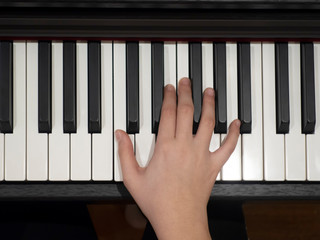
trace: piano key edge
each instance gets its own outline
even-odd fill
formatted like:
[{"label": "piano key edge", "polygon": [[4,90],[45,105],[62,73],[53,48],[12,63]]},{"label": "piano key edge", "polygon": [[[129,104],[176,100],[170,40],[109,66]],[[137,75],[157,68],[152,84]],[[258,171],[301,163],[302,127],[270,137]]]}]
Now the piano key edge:
[{"label": "piano key edge", "polygon": [[[93,183],[87,182],[78,182],[74,183],[66,182],[35,182],[29,183],[6,182],[0,184],[0,201],[72,201],[99,202],[122,201],[134,201],[123,183],[105,182],[97,182]],[[210,200],[239,200],[241,201],[250,200],[320,200],[320,182],[247,182],[243,183],[237,182],[217,182],[211,193]]]}]

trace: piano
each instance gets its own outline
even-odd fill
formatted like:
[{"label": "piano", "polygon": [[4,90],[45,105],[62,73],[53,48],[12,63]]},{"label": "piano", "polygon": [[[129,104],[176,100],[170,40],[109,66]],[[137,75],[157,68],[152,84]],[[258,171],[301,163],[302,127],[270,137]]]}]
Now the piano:
[{"label": "piano", "polygon": [[201,100],[203,91],[209,86],[216,90],[216,125],[210,147],[211,152],[217,149],[227,133],[227,127],[233,119],[238,118],[242,121],[241,135],[234,153],[223,168],[210,197],[220,200],[281,199],[320,199],[320,5],[316,0],[238,1],[207,0],[203,1],[160,1],[156,0],[138,1],[89,1],[53,0],[23,1],[14,0],[0,2],[0,201],[57,201],[107,201],[132,199],[122,182],[122,177],[114,134],[114,129],[123,129],[130,135],[140,166],[147,166],[155,144],[163,95],[163,86],[170,83],[176,86],[179,79],[186,76],[191,79],[195,109],[194,118],[194,134],[201,117]]}]

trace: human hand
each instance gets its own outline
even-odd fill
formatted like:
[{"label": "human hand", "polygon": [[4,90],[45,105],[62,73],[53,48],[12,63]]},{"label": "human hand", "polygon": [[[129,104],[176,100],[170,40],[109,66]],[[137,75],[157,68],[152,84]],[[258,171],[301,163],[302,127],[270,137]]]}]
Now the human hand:
[{"label": "human hand", "polygon": [[164,90],[164,97],[157,139],[153,155],[147,167],[141,169],[135,158],[131,141],[128,135],[123,130],[117,130],[118,146],[123,179],[125,185],[139,206],[154,228],[159,239],[210,239],[208,227],[206,207],[217,176],[224,164],[233,152],[239,138],[240,120],[234,120],[229,127],[229,132],[219,149],[214,152],[209,152],[209,146],[215,124],[214,92],[212,88],[206,89],[204,94],[201,119],[196,136],[192,134],[193,122],[193,106],[190,79],[184,78],[179,81],[178,96],[178,106],[176,106],[176,93],[173,85],[167,85]]}]

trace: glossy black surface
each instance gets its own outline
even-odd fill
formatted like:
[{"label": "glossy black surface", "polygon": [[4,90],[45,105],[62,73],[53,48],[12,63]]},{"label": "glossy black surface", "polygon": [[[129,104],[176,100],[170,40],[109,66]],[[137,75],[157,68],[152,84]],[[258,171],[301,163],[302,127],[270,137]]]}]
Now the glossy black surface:
[{"label": "glossy black surface", "polygon": [[0,41],[0,132],[5,133],[13,133],[13,45],[12,41]]},{"label": "glossy black surface", "polygon": [[153,133],[157,134],[160,120],[162,103],[163,99],[164,76],[164,46],[163,42],[153,42],[151,45],[151,49],[152,69],[152,123],[152,133]]},{"label": "glossy black surface", "polygon": [[214,133],[227,133],[227,103],[226,80],[226,43],[214,43],[213,46],[214,78],[215,101],[215,115],[216,117]]},{"label": "glossy black surface", "polygon": [[289,79],[288,56],[288,43],[284,42],[279,43],[275,43],[275,65],[276,93],[276,132],[279,134],[284,134],[289,133],[290,116],[289,107]]},{"label": "glossy black surface", "polygon": [[38,125],[39,133],[51,133],[52,127],[52,72],[51,41],[39,41],[38,44]]},{"label": "glossy black surface", "polygon": [[140,132],[139,131],[139,74],[139,46],[138,42],[127,42],[126,45],[126,100],[127,106],[126,104],[127,122],[127,133],[132,134]]},{"label": "glossy black surface", "polygon": [[194,107],[193,126],[193,134],[196,134],[200,121],[202,105],[202,47],[201,42],[192,42],[190,43],[189,44],[189,77],[191,81],[192,95]]},{"label": "glossy black surface", "polygon": [[[251,1],[246,4],[232,1],[228,2],[218,2],[212,1],[214,7],[209,9],[204,1],[184,1],[191,4],[186,8],[177,7],[178,2],[171,3],[171,1],[159,2],[153,9],[148,3],[141,4],[134,9],[130,7],[134,2],[120,4],[117,0],[109,3],[119,6],[115,9],[98,7],[102,1],[93,1],[91,9],[75,1],[69,2],[69,8],[63,8],[65,1],[60,1],[60,7],[54,7],[44,0],[39,0],[38,3],[45,1],[41,8],[34,7],[24,8],[4,7],[0,8],[0,38],[31,38],[60,39],[64,40],[87,39],[95,40],[99,39],[132,40],[137,39],[162,40],[166,39],[179,40],[205,40],[214,39],[219,41],[253,39],[293,39],[320,38],[319,26],[320,22],[320,9],[319,4],[301,4],[295,9],[287,10],[280,7],[286,8],[294,3],[294,1],[279,4],[278,1],[267,1],[262,4],[267,8],[272,5],[274,10],[267,10],[263,8],[251,8],[247,6]],[[26,4],[30,1],[21,1],[22,4]],[[163,9],[156,6],[163,5]]]},{"label": "glossy black surface", "polygon": [[77,104],[76,101],[76,41],[65,41],[63,44],[63,123],[64,133],[76,133],[77,128],[76,109]]},{"label": "glossy black surface", "polygon": [[316,104],[315,99],[314,66],[314,50],[313,43],[310,42],[300,43],[301,51],[301,96],[302,118],[302,133],[309,134],[314,133],[316,119],[316,115],[315,104]]},{"label": "glossy black surface", "polygon": [[240,132],[241,134],[246,133],[251,133],[252,127],[252,110],[251,105],[252,107],[251,98],[251,73],[250,42],[242,42],[237,44],[237,60],[238,69],[237,67],[238,77],[238,117],[241,122]]},{"label": "glossy black surface", "polygon": [[100,42],[96,41],[89,41],[88,44],[88,114],[88,133],[101,133],[101,46]]},{"label": "glossy black surface", "polygon": [[32,7],[71,8],[69,7],[78,8],[109,8],[113,9],[122,8],[127,8],[132,9],[143,8],[147,9],[149,8],[172,9],[245,9],[266,9],[264,10],[273,9],[318,9],[320,8],[317,0],[267,0],[215,0],[205,0],[199,1],[191,0],[170,0],[172,1],[164,0],[119,0],[115,1],[111,0],[101,0],[97,1],[83,0],[76,1],[72,0],[59,1],[57,0],[32,0],[28,1],[18,0],[10,0],[12,1],[5,0],[0,3],[0,7]]},{"label": "glossy black surface", "polygon": [[[123,183],[107,182],[94,182],[90,181],[88,182],[22,182],[18,183],[14,182],[0,182],[0,201],[84,201],[88,202],[107,201],[133,201],[133,198],[127,190]],[[211,199],[220,200],[241,200],[292,199],[298,200],[307,199],[311,200],[320,199],[320,186],[319,182],[269,182],[263,181],[259,182],[241,181],[236,182],[216,182],[210,196]]]}]

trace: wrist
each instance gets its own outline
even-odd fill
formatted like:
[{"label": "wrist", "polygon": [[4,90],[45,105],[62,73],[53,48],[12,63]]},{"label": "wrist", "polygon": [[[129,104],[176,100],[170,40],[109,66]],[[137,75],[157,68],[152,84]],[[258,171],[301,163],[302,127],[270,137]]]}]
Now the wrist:
[{"label": "wrist", "polygon": [[163,212],[158,219],[149,219],[157,235],[158,239],[164,240],[169,239],[211,239],[209,231],[207,214],[206,210],[200,210],[196,212],[192,212],[185,209],[184,211],[172,211],[168,213]]}]

